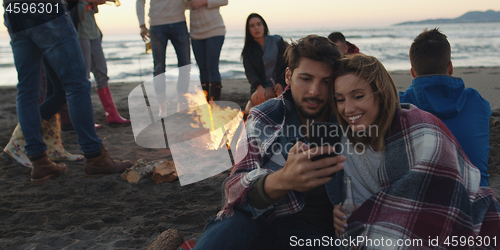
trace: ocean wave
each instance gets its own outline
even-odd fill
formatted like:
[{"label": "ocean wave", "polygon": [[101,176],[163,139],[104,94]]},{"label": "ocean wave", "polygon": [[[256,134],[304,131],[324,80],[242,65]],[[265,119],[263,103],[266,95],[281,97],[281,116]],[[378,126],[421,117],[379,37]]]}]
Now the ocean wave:
[{"label": "ocean wave", "polygon": [[[426,26],[391,26],[389,27],[369,27],[351,28],[339,31],[343,33],[347,39],[357,45],[362,53],[375,56],[381,60],[388,70],[409,69],[408,51],[415,36],[421,32]],[[479,67],[484,66],[500,66],[500,30],[498,24],[442,25],[438,28],[448,36],[452,49],[452,57],[454,65]],[[144,43],[138,34],[128,35],[105,35],[103,42],[103,48],[108,65],[108,73],[112,82],[134,82],[148,79],[153,76],[153,59],[151,54],[145,54]],[[244,41],[244,31],[228,31],[221,53],[219,68],[222,79],[246,79],[240,56]],[[17,75],[10,45],[7,40],[0,40],[0,67],[2,78],[0,85],[15,85],[17,81]],[[291,37],[294,41],[309,34],[316,34],[326,36],[336,30],[324,28],[320,29],[294,29],[278,31],[273,31],[273,34],[279,34],[288,41]],[[169,44],[167,49],[166,70],[177,68],[177,62],[174,48]],[[193,54],[191,54],[192,72],[192,77],[198,77],[198,68]]]},{"label": "ocean wave", "polygon": [[220,64],[242,64],[240,61],[224,60],[220,60]]},{"label": "ocean wave", "polygon": [[[137,81],[138,77],[139,78],[145,79],[153,76],[153,70],[147,70],[141,69],[143,70],[138,70],[125,72],[121,72],[115,75],[110,75],[110,81],[117,82],[126,82]],[[246,77],[244,71],[238,70],[221,70],[220,73],[222,79],[245,79]],[[167,70],[165,74],[167,80],[173,80],[178,77],[174,73],[170,74]],[[195,79],[195,78],[199,77],[198,71],[196,69],[191,71],[191,78]]]},{"label": "ocean wave", "polygon": [[14,63],[7,63],[1,64],[0,62],[0,68],[8,68],[16,66],[15,65]]},{"label": "ocean wave", "polygon": [[135,56],[131,56],[117,57],[106,57],[106,61],[110,62],[115,61],[121,61],[125,60],[128,61],[139,60],[139,55]]}]

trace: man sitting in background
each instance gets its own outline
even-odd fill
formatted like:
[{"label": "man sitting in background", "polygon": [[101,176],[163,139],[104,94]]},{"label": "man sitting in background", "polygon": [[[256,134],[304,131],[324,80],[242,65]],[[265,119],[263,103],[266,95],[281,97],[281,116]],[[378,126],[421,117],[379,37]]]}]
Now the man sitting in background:
[{"label": "man sitting in background", "polygon": [[492,113],[489,103],[475,89],[467,88],[461,78],[452,77],[453,67],[451,60],[451,48],[446,36],[436,28],[431,30],[425,30],[415,38],[411,46],[409,54],[411,65],[411,73],[414,78],[411,86],[404,92],[399,93],[401,103],[411,103],[424,110],[433,114],[442,120],[456,138],[469,159],[481,172],[481,186],[488,186],[488,161],[490,148],[489,143],[490,130],[489,123]]},{"label": "man sitting in background", "polygon": [[332,41],[333,43],[337,45],[341,53],[342,58],[343,58],[348,55],[360,53],[359,48],[355,45],[347,41],[346,40],[344,35],[340,32],[332,32],[328,37],[328,39]]}]

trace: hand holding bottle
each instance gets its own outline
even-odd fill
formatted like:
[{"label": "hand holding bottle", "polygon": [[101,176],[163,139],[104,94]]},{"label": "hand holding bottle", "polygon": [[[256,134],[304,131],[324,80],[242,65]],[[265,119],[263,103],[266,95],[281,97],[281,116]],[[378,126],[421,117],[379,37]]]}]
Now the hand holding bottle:
[{"label": "hand holding bottle", "polygon": [[147,29],[145,25],[141,25],[140,28],[141,29],[140,34],[143,40],[143,41],[147,42],[150,38],[149,30]]},{"label": "hand holding bottle", "polygon": [[335,205],[333,213],[334,219],[334,227],[336,231],[337,236],[345,232],[348,225],[346,222],[351,215],[358,207],[355,203],[354,200],[351,177],[347,176],[343,176],[342,197],[342,201],[341,205]]}]

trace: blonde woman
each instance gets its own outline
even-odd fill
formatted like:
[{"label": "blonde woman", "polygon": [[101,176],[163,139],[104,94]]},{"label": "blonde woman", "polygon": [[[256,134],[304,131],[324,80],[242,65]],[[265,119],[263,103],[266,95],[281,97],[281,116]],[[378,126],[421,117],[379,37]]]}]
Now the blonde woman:
[{"label": "blonde woman", "polygon": [[[491,189],[479,187],[480,174],[477,168],[472,165],[447,127],[436,117],[409,104],[399,104],[396,87],[391,77],[382,64],[374,57],[363,55],[354,55],[338,62],[335,68],[333,78],[334,83],[331,87],[332,106],[342,127],[346,131],[348,143],[353,149],[350,154],[345,153],[344,173],[352,178],[355,202],[360,207],[347,219],[339,205],[334,207],[334,226],[338,235],[349,237],[363,236],[367,239],[391,241],[395,244],[400,239],[415,239],[422,240],[424,246],[431,246],[429,239],[440,238],[439,245],[446,248],[444,240],[447,236],[484,237],[494,237],[500,224],[500,206],[494,197]],[[343,174],[337,174],[337,180]]]}]

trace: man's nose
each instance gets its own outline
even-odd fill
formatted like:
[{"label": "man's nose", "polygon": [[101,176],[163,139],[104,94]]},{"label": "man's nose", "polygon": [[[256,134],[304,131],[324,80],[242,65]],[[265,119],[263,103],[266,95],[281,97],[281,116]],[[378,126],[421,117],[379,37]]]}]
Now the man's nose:
[{"label": "man's nose", "polygon": [[315,81],[310,85],[309,89],[309,93],[310,95],[315,97],[320,95],[321,91],[320,87],[321,81]]}]

